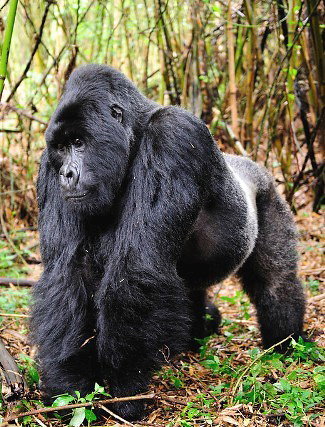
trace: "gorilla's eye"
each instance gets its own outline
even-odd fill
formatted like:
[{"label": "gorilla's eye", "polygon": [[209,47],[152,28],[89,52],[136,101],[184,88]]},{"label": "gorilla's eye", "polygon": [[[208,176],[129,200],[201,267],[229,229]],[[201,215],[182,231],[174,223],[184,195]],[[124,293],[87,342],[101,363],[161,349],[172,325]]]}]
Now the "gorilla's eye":
[{"label": "gorilla's eye", "polygon": [[123,114],[122,116],[122,111],[119,107],[115,106],[114,105],[111,109],[111,113],[113,118],[114,118],[120,123],[122,122]]},{"label": "gorilla's eye", "polygon": [[64,152],[65,148],[64,144],[58,144],[57,146],[57,150],[60,152]]},{"label": "gorilla's eye", "polygon": [[83,144],[83,143],[80,139],[76,138],[73,142],[73,145],[78,148],[79,146],[80,148]]}]

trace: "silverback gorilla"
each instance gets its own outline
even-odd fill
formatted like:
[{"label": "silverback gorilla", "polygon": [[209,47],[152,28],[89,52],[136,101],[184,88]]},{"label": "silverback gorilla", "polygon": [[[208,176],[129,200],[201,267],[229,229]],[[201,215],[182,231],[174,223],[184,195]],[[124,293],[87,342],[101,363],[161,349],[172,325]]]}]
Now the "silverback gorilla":
[{"label": "silverback gorilla", "polygon": [[[75,70],[68,81],[63,95],[46,131],[47,146],[42,157],[37,186],[41,248],[44,272],[35,288],[32,315],[32,335],[37,346],[44,394],[49,398],[62,393],[78,390],[83,394],[93,389],[94,383],[108,384],[111,395],[119,397],[137,394],[146,390],[152,371],[163,363],[165,351],[171,356],[195,346],[195,340],[217,331],[220,320],[219,312],[206,298],[206,288],[236,272],[256,309],[264,346],[268,348],[291,334],[296,338],[302,334],[304,310],[304,296],[297,274],[296,232],[290,212],[276,190],[272,179],[266,170],[246,158],[221,153],[203,122],[185,110],[175,107],[163,107],[147,99],[123,74],[108,66],[88,65]],[[143,416],[144,405],[141,400],[115,404],[114,411],[126,419],[137,419]]]}]

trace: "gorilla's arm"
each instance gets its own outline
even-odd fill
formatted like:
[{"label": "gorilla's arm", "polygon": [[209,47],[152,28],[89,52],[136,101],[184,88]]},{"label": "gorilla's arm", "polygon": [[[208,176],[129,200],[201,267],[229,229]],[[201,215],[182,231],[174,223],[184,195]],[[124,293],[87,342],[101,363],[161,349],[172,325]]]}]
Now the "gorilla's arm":
[{"label": "gorilla's arm", "polygon": [[39,227],[42,259],[44,266],[44,271],[33,291],[33,301],[31,325],[32,339],[38,347],[38,357],[41,362],[42,380],[42,387],[49,397],[67,391],[74,383],[74,390],[87,391],[92,388],[95,381],[92,377],[92,370],[87,360],[87,354],[88,347],[80,349],[83,342],[94,333],[87,317],[87,296],[83,279],[76,265],[77,261],[77,251],[82,239],[82,230],[79,218],[66,208],[62,200],[57,175],[48,162],[47,150],[45,150],[42,157],[37,185],[37,193],[39,209]]}]

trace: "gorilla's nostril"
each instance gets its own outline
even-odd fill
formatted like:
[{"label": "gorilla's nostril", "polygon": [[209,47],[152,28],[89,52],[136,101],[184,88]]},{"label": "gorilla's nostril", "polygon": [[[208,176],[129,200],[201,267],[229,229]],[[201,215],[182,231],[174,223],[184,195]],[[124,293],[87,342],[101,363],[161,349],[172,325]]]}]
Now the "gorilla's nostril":
[{"label": "gorilla's nostril", "polygon": [[79,178],[78,172],[72,165],[68,164],[61,166],[60,173],[60,182],[61,186],[65,191],[70,190],[77,185]]}]

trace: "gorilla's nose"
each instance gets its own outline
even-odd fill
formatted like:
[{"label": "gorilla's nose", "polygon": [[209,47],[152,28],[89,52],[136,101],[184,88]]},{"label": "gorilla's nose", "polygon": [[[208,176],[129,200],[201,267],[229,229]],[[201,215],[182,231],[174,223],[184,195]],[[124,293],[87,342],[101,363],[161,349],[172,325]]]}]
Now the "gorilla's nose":
[{"label": "gorilla's nose", "polygon": [[72,189],[76,186],[78,182],[79,176],[77,169],[70,163],[71,164],[63,165],[60,169],[60,183],[63,189],[67,191]]}]

